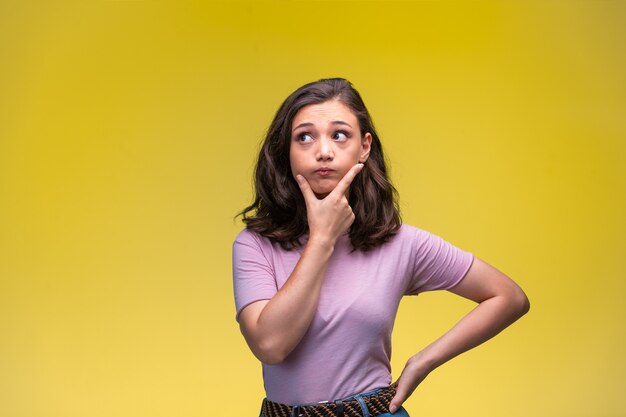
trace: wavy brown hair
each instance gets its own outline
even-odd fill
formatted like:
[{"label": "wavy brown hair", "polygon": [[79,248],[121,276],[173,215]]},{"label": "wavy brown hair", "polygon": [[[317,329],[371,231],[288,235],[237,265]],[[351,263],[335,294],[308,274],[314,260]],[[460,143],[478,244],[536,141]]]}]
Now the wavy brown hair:
[{"label": "wavy brown hair", "polygon": [[280,244],[284,249],[289,250],[301,245],[300,238],[308,232],[307,212],[304,197],[292,174],[290,163],[290,150],[292,122],[299,110],[306,106],[337,99],[351,109],[359,123],[361,136],[369,132],[372,138],[370,155],[363,168],[351,183],[348,201],[356,217],[348,232],[354,249],[366,251],[387,241],[400,229],[401,221],[397,199],[397,192],[387,177],[387,172],[381,143],[368,111],[360,95],[350,82],[341,78],[324,79],[304,85],[291,94],[280,106],[268,130],[260,151],[255,171],[255,185],[256,195],[253,203],[239,213],[246,227]]}]

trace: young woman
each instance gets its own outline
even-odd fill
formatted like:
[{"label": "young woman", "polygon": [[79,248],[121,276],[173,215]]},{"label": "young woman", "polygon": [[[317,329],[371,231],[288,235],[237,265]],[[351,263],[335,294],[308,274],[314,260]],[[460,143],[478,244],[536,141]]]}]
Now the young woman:
[{"label": "young woman", "polygon": [[[529,303],[523,291],[504,274],[480,259],[421,229],[401,223],[395,190],[388,179],[381,143],[361,97],[346,79],[325,79],[302,86],[286,99],[275,116],[261,149],[256,168],[256,196],[254,202],[241,212],[246,228],[237,236],[233,245],[233,270],[237,320],[250,349],[262,363],[266,397],[262,402],[261,416],[408,416],[402,404],[431,371],[452,358],[494,336],[528,311]],[[390,352],[391,331],[401,297],[434,290],[446,290],[476,302],[477,306],[446,333],[410,358],[398,379],[391,385]]]}]

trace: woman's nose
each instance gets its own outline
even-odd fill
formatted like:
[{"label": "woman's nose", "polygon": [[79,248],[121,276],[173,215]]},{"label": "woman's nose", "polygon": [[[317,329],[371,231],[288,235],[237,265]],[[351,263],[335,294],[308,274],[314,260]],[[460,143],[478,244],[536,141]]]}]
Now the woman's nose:
[{"label": "woman's nose", "polygon": [[321,138],[318,143],[319,143],[317,159],[320,160],[324,160],[331,159],[334,157],[334,153],[333,153],[331,144],[329,140],[325,138]]}]

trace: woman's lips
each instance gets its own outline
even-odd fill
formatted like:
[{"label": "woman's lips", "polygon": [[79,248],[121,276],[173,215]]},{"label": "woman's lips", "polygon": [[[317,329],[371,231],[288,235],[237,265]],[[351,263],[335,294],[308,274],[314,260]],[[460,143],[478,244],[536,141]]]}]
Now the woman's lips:
[{"label": "woman's lips", "polygon": [[329,168],[321,168],[317,170],[316,169],[315,173],[320,176],[327,176],[334,172],[334,170]]}]

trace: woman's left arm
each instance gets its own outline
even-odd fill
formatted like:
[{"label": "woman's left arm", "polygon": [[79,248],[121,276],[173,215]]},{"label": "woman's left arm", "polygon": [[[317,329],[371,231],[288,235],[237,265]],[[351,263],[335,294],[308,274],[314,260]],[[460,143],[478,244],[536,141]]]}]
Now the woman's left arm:
[{"label": "woman's left arm", "polygon": [[479,303],[478,305],[446,333],[408,360],[401,375],[395,383],[397,390],[395,395],[390,404],[390,412],[395,412],[430,372],[447,361],[493,337],[529,311],[530,305],[527,297],[520,287],[507,276],[492,266],[475,256],[473,263],[464,278],[454,287],[448,291]]}]

